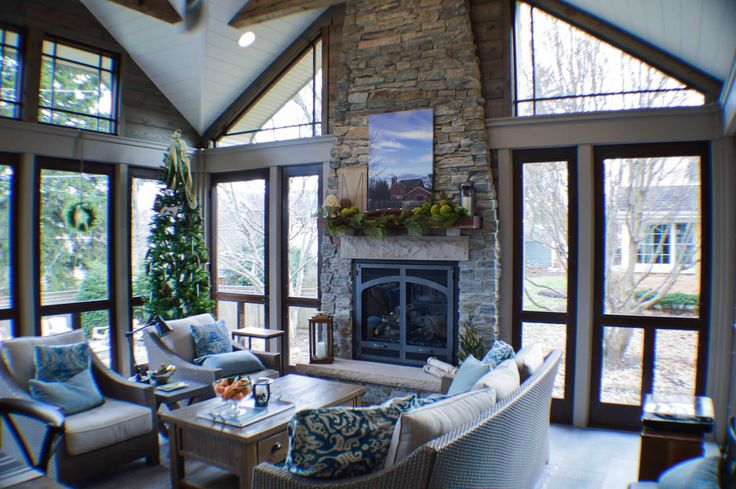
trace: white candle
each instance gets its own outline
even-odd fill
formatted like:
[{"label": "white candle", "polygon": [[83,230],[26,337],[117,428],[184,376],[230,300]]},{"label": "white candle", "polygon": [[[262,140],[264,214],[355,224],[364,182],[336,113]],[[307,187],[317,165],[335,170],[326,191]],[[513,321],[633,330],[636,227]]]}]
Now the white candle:
[{"label": "white candle", "polygon": [[322,358],[326,358],[326,342],[322,341],[317,343],[316,352],[316,357],[321,359]]}]

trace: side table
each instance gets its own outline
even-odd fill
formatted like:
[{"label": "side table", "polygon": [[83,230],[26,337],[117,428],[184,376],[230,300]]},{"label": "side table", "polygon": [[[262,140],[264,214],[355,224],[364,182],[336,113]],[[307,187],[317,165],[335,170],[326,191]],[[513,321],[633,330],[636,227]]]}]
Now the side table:
[{"label": "side table", "polygon": [[[188,386],[170,391],[161,390],[158,386],[154,390],[156,405],[155,410],[158,416],[159,409],[162,404],[166,406],[170,412],[179,408],[179,402],[186,401],[187,405],[192,404],[195,399],[200,398],[209,398],[214,396],[214,391],[212,385],[194,382],[186,380]],[[162,420],[159,424],[159,430],[162,435],[167,436],[169,431]],[[177,381],[175,378],[172,383]]]},{"label": "side table", "polygon": [[280,374],[283,375],[285,371],[285,360],[284,339],[287,331],[272,329],[249,327],[237,329],[231,331],[231,334],[234,341],[241,339],[247,339],[247,347],[251,349],[252,338],[263,339],[268,345],[268,341],[272,339],[278,339],[281,355],[281,370]]},{"label": "side table", "polygon": [[676,399],[659,397],[648,394],[645,399],[642,421],[640,448],[639,481],[656,481],[662,472],[682,461],[704,455],[704,434],[712,431],[714,414],[711,399],[706,397],[693,397]]}]

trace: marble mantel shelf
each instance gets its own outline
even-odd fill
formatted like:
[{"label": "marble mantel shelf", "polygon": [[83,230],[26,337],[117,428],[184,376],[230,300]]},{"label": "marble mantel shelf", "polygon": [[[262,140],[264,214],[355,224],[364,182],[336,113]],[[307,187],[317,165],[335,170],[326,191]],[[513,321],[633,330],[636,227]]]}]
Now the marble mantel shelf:
[{"label": "marble mantel shelf", "polygon": [[463,261],[469,261],[469,236],[389,236],[378,239],[365,236],[357,236],[341,235],[339,249],[341,259],[401,260]]}]

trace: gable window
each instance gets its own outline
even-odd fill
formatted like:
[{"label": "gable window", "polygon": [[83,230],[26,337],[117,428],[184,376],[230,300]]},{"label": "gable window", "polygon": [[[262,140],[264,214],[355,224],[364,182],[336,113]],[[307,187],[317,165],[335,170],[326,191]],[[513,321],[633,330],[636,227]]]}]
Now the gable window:
[{"label": "gable window", "polygon": [[39,109],[39,122],[107,133],[116,133],[117,119],[117,98],[116,59],[98,50],[77,47],[47,39],[43,41]]},{"label": "gable window", "polygon": [[0,116],[19,119],[20,118],[21,96],[20,82],[22,78],[22,60],[20,52],[21,40],[20,36],[17,32],[4,28],[0,28]]},{"label": "gable window", "polygon": [[518,2],[516,13],[515,40],[516,116],[523,116],[664,107],[697,106],[705,104],[704,95],[666,74],[554,16],[523,2]]},{"label": "gable window", "polygon": [[322,42],[318,39],[309,44],[305,51],[256,100],[216,142],[218,147],[296,139],[322,135]]}]

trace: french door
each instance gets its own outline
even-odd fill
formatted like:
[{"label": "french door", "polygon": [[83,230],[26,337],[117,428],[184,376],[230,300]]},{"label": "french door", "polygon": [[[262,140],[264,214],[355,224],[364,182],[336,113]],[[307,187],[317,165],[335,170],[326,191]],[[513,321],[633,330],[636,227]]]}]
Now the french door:
[{"label": "french door", "polygon": [[514,187],[514,237],[513,346],[517,349],[531,343],[540,343],[547,352],[558,348],[563,354],[553,391],[552,418],[555,422],[571,423],[572,419],[577,297],[577,207],[576,148],[556,148],[552,149],[515,151],[513,155]]},{"label": "french door", "polygon": [[213,296],[216,301],[217,317],[224,320],[229,330],[245,327],[268,328],[268,296],[269,292],[268,273],[268,193],[269,187],[268,170],[255,170],[211,175],[211,199],[210,214],[211,232],[212,282]]},{"label": "french door", "polygon": [[645,394],[650,393],[660,396],[690,396],[704,393],[707,355],[710,249],[710,216],[708,200],[710,193],[708,143],[662,144],[595,147],[595,237],[595,272],[592,379],[589,424],[637,428]]}]

